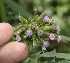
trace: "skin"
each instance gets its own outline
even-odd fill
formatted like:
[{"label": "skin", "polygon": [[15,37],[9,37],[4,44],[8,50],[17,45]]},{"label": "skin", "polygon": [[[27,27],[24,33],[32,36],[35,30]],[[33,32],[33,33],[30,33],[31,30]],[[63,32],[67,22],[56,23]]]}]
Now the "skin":
[{"label": "skin", "polygon": [[9,41],[11,38],[14,32],[12,26],[10,24],[6,23],[0,23],[0,63],[18,63],[23,60],[24,60],[28,57],[29,53],[28,46],[26,44],[19,42],[14,41],[10,42]]}]

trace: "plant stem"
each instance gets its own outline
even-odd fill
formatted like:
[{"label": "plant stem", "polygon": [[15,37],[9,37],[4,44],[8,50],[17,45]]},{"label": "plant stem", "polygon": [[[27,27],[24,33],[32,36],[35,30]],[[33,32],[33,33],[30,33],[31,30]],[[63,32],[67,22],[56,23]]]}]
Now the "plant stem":
[{"label": "plant stem", "polygon": [[4,4],[4,0],[0,0],[0,5],[1,15],[2,21],[7,22],[9,22],[7,20],[5,8]]}]

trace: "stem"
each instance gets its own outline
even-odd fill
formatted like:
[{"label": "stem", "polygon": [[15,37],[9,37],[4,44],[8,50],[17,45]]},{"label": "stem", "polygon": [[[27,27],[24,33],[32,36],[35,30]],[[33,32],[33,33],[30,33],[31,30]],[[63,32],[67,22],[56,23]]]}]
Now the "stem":
[{"label": "stem", "polygon": [[4,0],[0,0],[0,7],[1,13],[2,17],[1,15],[2,21],[7,22],[9,22],[7,20],[5,8],[4,4]]}]

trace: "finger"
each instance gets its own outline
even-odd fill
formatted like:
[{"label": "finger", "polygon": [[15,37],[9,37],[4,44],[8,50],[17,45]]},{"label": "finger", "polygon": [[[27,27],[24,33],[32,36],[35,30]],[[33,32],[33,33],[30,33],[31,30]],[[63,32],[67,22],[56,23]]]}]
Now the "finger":
[{"label": "finger", "polygon": [[27,45],[23,44],[25,43],[13,42],[11,42],[7,44],[2,47],[1,46],[0,53],[0,63],[17,63],[21,61],[26,59],[28,57],[29,53],[29,51]]},{"label": "finger", "polygon": [[11,38],[13,34],[13,28],[10,24],[6,23],[0,23],[0,47],[4,44],[8,42]]}]

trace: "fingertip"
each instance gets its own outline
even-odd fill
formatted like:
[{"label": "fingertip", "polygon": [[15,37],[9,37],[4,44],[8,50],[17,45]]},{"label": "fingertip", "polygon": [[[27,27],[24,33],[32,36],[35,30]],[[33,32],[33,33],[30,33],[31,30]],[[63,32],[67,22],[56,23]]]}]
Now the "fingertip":
[{"label": "fingertip", "polygon": [[8,42],[11,38],[13,34],[14,33],[13,28],[9,23],[0,23],[0,47],[4,44]]},{"label": "fingertip", "polygon": [[17,42],[11,42],[5,45],[5,46],[1,48],[0,52],[0,56],[1,62],[5,62],[8,63],[6,62],[13,63],[13,62],[17,63],[21,61],[26,59],[28,57],[29,53],[28,46],[26,44]]}]

